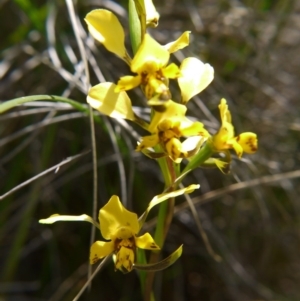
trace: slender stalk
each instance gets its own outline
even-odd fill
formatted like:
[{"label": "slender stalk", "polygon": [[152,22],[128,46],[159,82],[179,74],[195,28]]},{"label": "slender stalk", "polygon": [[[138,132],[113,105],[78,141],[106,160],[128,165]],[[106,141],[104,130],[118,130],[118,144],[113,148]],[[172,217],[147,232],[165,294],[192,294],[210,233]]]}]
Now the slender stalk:
[{"label": "slender stalk", "polygon": [[[175,164],[169,157],[160,159],[164,161],[159,162],[160,167],[165,181],[166,189],[167,187],[170,191],[176,189],[183,179],[188,173],[202,164],[213,154],[213,149],[211,145],[208,140],[208,142],[189,163],[185,168],[181,174],[179,164]],[[156,229],[154,238],[157,244],[162,248],[170,226],[173,216],[175,199],[173,198],[165,202],[160,205]],[[155,274],[156,273],[152,272],[147,275],[146,283],[144,293],[144,301],[150,301],[151,295]],[[159,258],[160,254],[158,253],[152,253],[150,257],[150,263],[156,262]]]},{"label": "slender stalk", "polygon": [[[167,201],[160,204],[158,216],[157,226],[155,232],[154,238],[157,244],[162,248],[166,237],[173,217],[175,198],[172,198]],[[174,184],[177,175],[178,167],[169,157],[158,160],[165,181],[165,185],[168,190],[171,191],[175,189]],[[153,300],[152,290],[155,274],[155,272],[151,272],[147,274],[146,283],[144,291],[144,300],[147,301]],[[150,264],[158,261],[160,256],[159,252],[155,253],[151,253],[149,262]]]}]

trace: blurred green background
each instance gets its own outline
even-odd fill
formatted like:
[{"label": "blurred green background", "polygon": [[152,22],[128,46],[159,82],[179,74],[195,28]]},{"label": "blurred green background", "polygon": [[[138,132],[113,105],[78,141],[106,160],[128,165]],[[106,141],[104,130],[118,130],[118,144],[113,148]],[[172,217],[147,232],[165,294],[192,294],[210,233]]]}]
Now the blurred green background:
[{"label": "blurred green background", "polygon": [[[300,243],[299,220],[300,213],[299,178],[290,178],[286,172],[297,171],[300,165],[300,109],[299,100],[300,66],[300,1],[270,0],[186,0],[178,1],[153,1],[160,14],[160,25],[150,32],[162,45],[172,41],[183,31],[190,30],[192,34],[191,45],[171,58],[177,64],[186,56],[196,56],[215,67],[215,80],[206,90],[189,102],[189,115],[202,121],[213,134],[219,128],[219,114],[217,106],[222,97],[227,98],[237,133],[248,131],[256,132],[259,139],[259,151],[254,155],[245,155],[241,161],[234,157],[230,175],[222,175],[219,170],[198,169],[186,178],[184,184],[201,184],[201,189],[192,195],[195,201],[207,197],[205,204],[196,207],[203,226],[214,249],[224,259],[220,264],[208,255],[193,219],[182,198],[178,199],[176,213],[162,254],[167,256],[183,243],[185,253],[170,269],[157,273],[154,290],[158,300],[217,301],[300,300]],[[93,186],[92,153],[90,152],[12,193],[0,201],[0,300],[26,301],[45,300],[72,300],[86,282],[91,228],[87,223],[57,223],[53,225],[41,225],[37,221],[54,213],[77,215],[84,213],[92,215]],[[85,104],[86,93],[83,66],[65,2],[61,0],[46,1],[14,0],[1,0],[0,5],[1,30],[0,35],[0,100],[4,101],[18,97],[39,94],[63,95]],[[89,117],[64,104],[43,101],[21,106],[0,115],[0,194],[2,195],[32,177],[70,157],[91,149],[91,134]],[[163,192],[163,182],[156,162],[134,151],[138,135],[145,134],[132,124],[121,123],[101,116],[101,122],[96,124],[98,168],[98,210],[106,203],[112,194],[118,194],[128,208],[140,214],[154,195]],[[97,84],[103,76],[108,81],[115,81],[130,70],[124,63],[88,37],[83,18],[92,9],[101,7],[113,10],[127,30],[126,2],[79,0],[75,2],[76,13],[82,25],[81,35],[84,40],[90,65],[91,85]],[[142,300],[138,276],[135,271],[126,275],[115,271],[111,261],[94,280],[91,290],[83,295],[80,300]],[[140,108],[145,104],[138,89],[129,93],[140,116],[147,116],[148,111]],[[251,186],[251,180],[280,174],[276,181]],[[178,95],[178,87],[174,84],[172,91],[174,96]],[[243,190],[231,185],[242,182]]]}]

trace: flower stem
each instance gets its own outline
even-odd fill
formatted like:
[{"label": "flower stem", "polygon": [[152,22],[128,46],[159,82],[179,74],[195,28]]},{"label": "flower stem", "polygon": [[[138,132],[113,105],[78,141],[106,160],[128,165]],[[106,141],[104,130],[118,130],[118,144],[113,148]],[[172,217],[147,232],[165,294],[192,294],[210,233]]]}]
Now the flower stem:
[{"label": "flower stem", "polygon": [[[154,239],[158,246],[162,249],[173,217],[175,198],[171,198],[166,202],[161,203],[159,208],[158,219]],[[175,188],[174,184],[176,180],[177,175],[179,172],[179,164],[174,163],[169,157],[158,160],[165,182],[165,186],[168,191],[173,191]],[[155,271],[147,274],[146,283],[144,290],[144,301],[150,301],[151,295],[155,274]],[[151,253],[149,262],[150,264],[158,261],[160,256],[159,252]]]}]

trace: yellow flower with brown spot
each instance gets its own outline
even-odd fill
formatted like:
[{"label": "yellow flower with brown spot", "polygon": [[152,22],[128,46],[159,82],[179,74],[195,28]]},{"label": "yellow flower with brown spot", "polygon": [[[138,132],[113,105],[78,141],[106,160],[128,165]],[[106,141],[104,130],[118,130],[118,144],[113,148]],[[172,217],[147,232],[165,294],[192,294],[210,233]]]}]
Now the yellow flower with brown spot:
[{"label": "yellow flower with brown spot", "polygon": [[118,196],[114,195],[110,199],[106,205],[99,211],[100,230],[103,238],[110,241],[97,241],[91,246],[90,255],[90,263],[93,264],[102,258],[112,253],[116,254],[115,268],[128,272],[131,271],[135,260],[136,247],[143,249],[154,250],[159,250],[159,247],[155,243],[149,232],[141,236],[137,236],[140,229],[138,218],[136,214],[127,210],[122,204],[119,199]]},{"label": "yellow flower with brown spot", "polygon": [[[189,31],[184,32],[178,39],[165,45],[161,45],[157,42],[147,33],[143,37],[142,42],[132,60],[125,49],[125,35],[123,27],[115,15],[110,11],[103,9],[94,10],[87,14],[85,20],[88,25],[89,31],[94,38],[105,46],[107,50],[117,55],[129,65],[131,70],[136,75],[129,75],[121,77],[117,84],[116,92],[128,90],[141,86],[148,100],[157,97],[162,100],[167,100],[171,99],[171,94],[169,90],[169,79],[178,79],[178,83],[181,90],[182,102],[184,104],[188,102],[192,97],[199,93],[207,87],[213,79],[214,71],[210,65],[202,63],[199,59],[191,57],[184,59],[179,68],[175,63],[169,64],[170,54],[175,52],[189,45]],[[158,16],[151,1],[146,2],[147,22],[152,23]]]},{"label": "yellow flower with brown spot", "polygon": [[171,97],[168,86],[168,79],[177,79],[181,74],[179,69],[174,63],[167,65],[170,57],[170,52],[154,40],[149,34],[145,34],[144,38],[140,46],[131,63],[130,67],[132,72],[138,74],[134,76],[127,76],[121,77],[117,84],[116,92],[125,90],[129,90],[141,85],[144,91],[146,98],[149,99],[158,94],[163,99],[169,100]]},{"label": "yellow flower with brown spot", "polygon": [[221,99],[219,106],[220,113],[221,119],[221,126],[219,130],[211,139],[214,149],[218,152],[225,151],[230,149],[234,149],[238,157],[241,158],[243,152],[251,154],[256,152],[258,147],[257,142],[257,134],[250,132],[246,132],[235,136],[234,129],[231,119],[231,114],[228,108],[227,103],[225,99]]},{"label": "yellow flower with brown spot", "polygon": [[136,214],[127,210],[122,204],[117,196],[113,195],[105,206],[99,212],[99,219],[100,225],[91,217],[85,214],[77,216],[54,214],[47,218],[39,220],[39,223],[46,224],[51,224],[58,221],[83,221],[91,223],[100,230],[103,237],[106,241],[97,241],[91,246],[90,253],[90,263],[93,264],[99,260],[113,253],[116,271],[118,269],[124,272],[130,272],[133,268],[142,270],[155,271],[164,269],[171,265],[181,256],[182,250],[182,245],[168,257],[163,260],[153,264],[142,264],[136,263],[135,257],[136,248],[152,250],[159,250],[160,248],[154,241],[150,234],[146,233],[140,236],[138,234],[142,227],[151,209],[155,206],[171,198],[187,193],[191,193],[201,185],[190,185],[187,187],[169,192],[163,193],[156,196],[150,201],[144,213],[138,218]]},{"label": "yellow flower with brown spot", "polygon": [[141,44],[130,65],[131,71],[138,75],[132,76],[128,75],[120,78],[115,91],[118,92],[132,89],[138,86],[142,87],[146,97],[149,100],[155,98],[163,100],[167,100],[171,99],[171,94],[169,90],[169,79],[178,79],[178,83],[181,90],[182,102],[184,105],[194,96],[199,93],[207,87],[213,79],[214,71],[210,65],[202,63],[199,59],[191,57],[184,59],[179,68],[175,63],[168,64],[170,58],[170,54],[189,45],[189,36],[190,32],[185,32],[175,41],[163,46],[156,42],[150,35],[146,34]]},{"label": "yellow flower with brown spot", "polygon": [[[120,118],[130,120],[138,124],[148,131],[151,135],[142,137],[140,142],[137,147],[136,151],[143,151],[143,153],[152,158],[158,158],[168,156],[177,163],[180,163],[183,158],[189,158],[195,154],[209,135],[201,122],[193,122],[185,116],[187,109],[186,105],[179,104],[171,100],[167,101],[160,105],[153,107],[154,113],[150,124],[146,123],[134,113],[130,99],[125,91],[115,92],[116,85],[112,83],[106,82],[97,85],[91,88],[87,97],[87,101],[92,107],[100,112],[113,118]],[[161,146],[163,152],[155,152],[148,150],[158,145]]]},{"label": "yellow flower with brown spot", "polygon": [[[185,115],[187,110],[186,106],[176,103],[170,100],[160,107],[160,111],[156,111],[148,129],[151,135],[143,137],[136,150],[140,151],[160,145],[164,152],[164,156],[168,156],[178,164],[183,158],[188,158],[196,153],[201,145],[198,140],[195,144],[195,137],[201,137],[204,142],[209,135],[202,123],[189,120]],[[151,152],[146,153],[151,157]],[[157,157],[157,153],[153,156]],[[185,136],[188,138],[184,140]]]}]

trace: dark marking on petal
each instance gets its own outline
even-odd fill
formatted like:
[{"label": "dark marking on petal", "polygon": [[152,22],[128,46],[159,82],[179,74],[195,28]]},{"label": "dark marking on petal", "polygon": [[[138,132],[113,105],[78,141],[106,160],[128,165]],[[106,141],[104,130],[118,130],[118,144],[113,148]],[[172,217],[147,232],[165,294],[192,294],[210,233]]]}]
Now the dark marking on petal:
[{"label": "dark marking on petal", "polygon": [[99,259],[99,258],[96,254],[92,260],[92,263],[95,264]]},{"label": "dark marking on petal", "polygon": [[162,113],[166,111],[167,109],[165,105],[154,105],[156,106],[152,106],[153,110],[157,112]]}]

